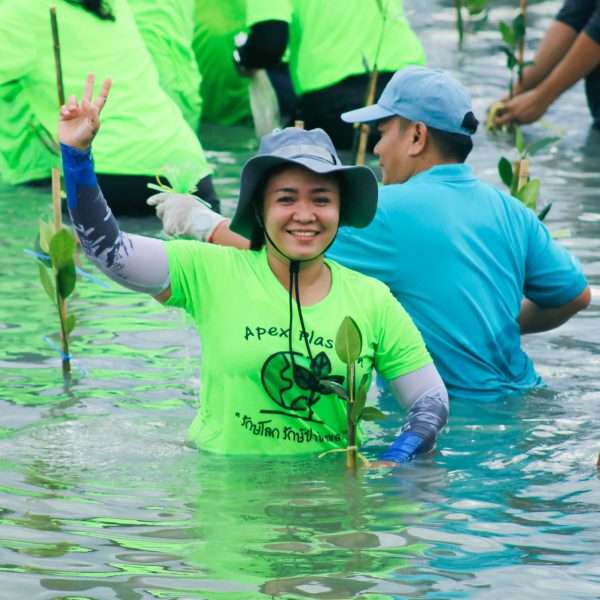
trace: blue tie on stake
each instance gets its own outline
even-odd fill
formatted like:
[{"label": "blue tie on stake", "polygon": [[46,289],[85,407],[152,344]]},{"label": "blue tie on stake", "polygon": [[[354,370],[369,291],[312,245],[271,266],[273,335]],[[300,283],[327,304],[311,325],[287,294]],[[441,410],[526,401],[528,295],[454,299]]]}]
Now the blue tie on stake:
[{"label": "blue tie on stake", "polygon": [[63,361],[69,360],[72,364],[78,368],[85,377],[89,374],[88,371],[77,362],[69,355],[67,355],[47,336],[43,336],[44,341],[51,347],[57,351]]},{"label": "blue tie on stake", "polygon": [[[76,267],[76,272],[83,277],[106,288],[110,288],[111,287],[107,282],[103,281],[84,271],[78,267]],[[28,249],[23,249],[24,253],[39,259],[48,260],[51,258],[48,255],[41,253],[36,252]]]}]

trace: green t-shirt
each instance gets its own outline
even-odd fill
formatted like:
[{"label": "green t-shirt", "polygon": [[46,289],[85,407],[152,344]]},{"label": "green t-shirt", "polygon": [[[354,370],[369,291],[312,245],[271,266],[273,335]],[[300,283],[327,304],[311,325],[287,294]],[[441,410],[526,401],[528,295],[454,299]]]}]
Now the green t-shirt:
[{"label": "green t-shirt", "polygon": [[200,177],[211,173],[202,148],[195,134],[184,120],[179,109],[160,87],[156,68],[137,28],[126,0],[111,0],[110,5],[116,21],[102,20],[78,6],[61,0],[5,0],[0,8],[0,85],[17,79],[22,88],[25,101],[42,124],[56,136],[58,109],[53,49],[48,6],[56,5],[60,40],[65,95],[75,94],[80,96],[88,73],[95,72],[98,87],[106,77],[112,77],[113,83],[109,99],[102,113],[102,132],[94,142],[94,158],[97,172],[103,173],[147,175],[152,177],[166,165],[184,162],[197,164]]},{"label": "green t-shirt", "polygon": [[231,125],[251,119],[248,79],[239,75],[235,69],[233,60],[234,36],[244,28],[245,20],[246,0],[196,0],[196,11],[194,19],[194,37],[193,46],[202,78],[201,94],[203,99],[202,120],[208,123]]},{"label": "green t-shirt", "polygon": [[346,404],[317,383],[324,377],[342,383],[347,369],[334,352],[334,342],[339,325],[346,315],[353,317],[362,332],[363,350],[357,364],[357,382],[374,368],[385,378],[390,380],[430,363],[431,359],[419,333],[410,318],[385,285],[326,259],[332,274],[332,289],[320,303],[301,308],[313,358],[312,371],[295,306],[291,336],[296,370],[293,369],[289,350],[289,295],[270,269],[265,250],[252,252],[189,241],[167,242],[172,295],[168,304],[185,308],[195,321],[203,346],[199,413],[190,427],[189,437],[201,448],[219,453],[238,454],[288,454],[311,453],[346,445]]},{"label": "green t-shirt", "polygon": [[194,24],[195,0],[128,0],[140,32],[157,68],[161,86],[179,107],[186,121],[195,132],[198,128],[201,111],[200,85],[201,77],[192,46]]},{"label": "green t-shirt", "polygon": [[[322,2],[315,0],[247,0],[247,26],[266,20],[281,20],[290,24],[289,48],[290,52],[290,71],[294,88],[297,95],[330,86],[352,75],[364,73],[363,56],[372,69],[376,57],[378,44],[383,32],[381,47],[377,62],[379,71],[393,71],[411,64],[421,65],[425,63],[425,55],[422,47],[406,18],[401,0],[329,0]],[[385,26],[382,5],[387,6]]]}]

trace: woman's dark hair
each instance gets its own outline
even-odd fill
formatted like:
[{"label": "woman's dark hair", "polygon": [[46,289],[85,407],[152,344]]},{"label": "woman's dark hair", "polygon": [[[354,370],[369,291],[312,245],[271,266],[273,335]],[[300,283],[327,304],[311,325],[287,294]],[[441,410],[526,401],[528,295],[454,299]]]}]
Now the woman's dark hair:
[{"label": "woman's dark hair", "polygon": [[115,17],[112,13],[105,0],[66,0],[68,3],[78,5],[82,7],[85,10],[92,13],[101,19],[106,20],[114,21]]},{"label": "woman's dark hair", "polygon": [[[253,209],[257,215],[262,214],[266,187],[270,178],[294,166],[294,163],[284,163],[272,168],[264,174],[256,187],[252,200]],[[266,241],[264,229],[257,219],[250,240],[250,250],[258,251],[265,245]],[[338,172],[334,172],[329,175],[333,176],[338,184],[340,193],[340,222],[342,221],[344,208],[343,197],[344,199],[347,184],[345,178]]]}]

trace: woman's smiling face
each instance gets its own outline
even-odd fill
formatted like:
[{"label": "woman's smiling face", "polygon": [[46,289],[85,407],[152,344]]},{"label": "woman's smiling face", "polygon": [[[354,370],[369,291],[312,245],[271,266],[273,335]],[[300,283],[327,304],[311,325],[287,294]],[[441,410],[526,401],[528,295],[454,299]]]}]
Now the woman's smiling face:
[{"label": "woman's smiling face", "polygon": [[320,175],[300,166],[291,166],[269,178],[265,188],[263,210],[264,227],[276,248],[272,248],[271,244],[267,242],[270,251],[279,249],[287,258],[304,261],[320,256],[333,240],[338,228],[340,216],[340,189],[337,179],[331,175]]}]

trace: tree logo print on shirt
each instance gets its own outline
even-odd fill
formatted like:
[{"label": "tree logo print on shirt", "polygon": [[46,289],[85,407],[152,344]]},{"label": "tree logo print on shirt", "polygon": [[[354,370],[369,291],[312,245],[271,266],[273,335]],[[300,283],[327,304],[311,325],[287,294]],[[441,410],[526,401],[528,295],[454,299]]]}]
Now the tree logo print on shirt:
[{"label": "tree logo print on shirt", "polygon": [[342,385],[345,377],[337,375],[331,375],[331,363],[326,353],[322,352],[316,355],[312,361],[307,357],[298,352],[293,352],[293,363],[289,351],[282,351],[271,355],[265,362],[261,371],[261,381],[267,394],[280,408],[271,410],[262,409],[260,413],[280,414],[318,423],[323,423],[315,416],[313,407],[325,395],[334,395],[331,391],[320,383],[322,379],[335,382]]}]

